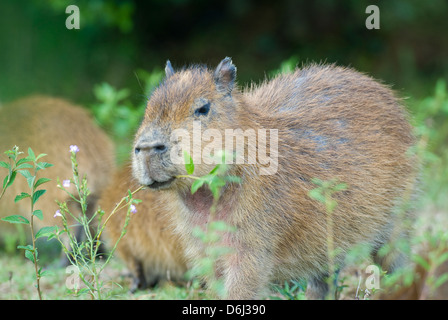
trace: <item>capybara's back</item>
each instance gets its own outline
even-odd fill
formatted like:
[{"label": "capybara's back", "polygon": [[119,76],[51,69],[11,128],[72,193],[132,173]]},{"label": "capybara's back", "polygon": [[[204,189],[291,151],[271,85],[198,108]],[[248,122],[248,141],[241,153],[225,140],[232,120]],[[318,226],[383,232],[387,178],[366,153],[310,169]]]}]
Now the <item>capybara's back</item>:
[{"label": "capybara's back", "polygon": [[[38,178],[45,177],[52,180],[40,187],[46,191],[36,204],[34,209],[41,209],[43,213],[43,222],[38,219],[34,220],[37,227],[60,224],[60,218],[53,218],[58,207],[55,200],[63,201],[70,200],[66,193],[57,187],[57,177],[62,181],[73,178],[70,156],[70,145],[77,145],[80,150],[77,155],[80,176],[87,175],[88,183],[91,193],[88,200],[90,206],[94,207],[100,192],[108,183],[115,167],[114,150],[113,143],[102,130],[98,127],[85,109],[58,98],[43,96],[31,96],[0,106],[0,160],[8,162],[8,158],[3,152],[11,149],[16,145],[25,157],[30,146],[36,155],[43,153],[47,155],[39,160],[53,164],[53,167],[37,172]],[[29,218],[30,212],[30,203],[25,199],[14,204],[14,197],[22,192],[29,192],[29,187],[25,178],[18,174],[12,186],[6,190],[4,197],[0,201],[0,218],[17,213]],[[2,233],[14,230],[9,223],[0,221],[0,229]],[[71,183],[70,192],[75,193],[75,186]],[[1,177],[5,176],[5,171],[0,170]],[[71,206],[75,211],[77,206]]]},{"label": "capybara's back", "polygon": [[[175,282],[183,282],[187,268],[183,245],[179,238],[173,231],[173,227],[170,221],[171,206],[169,202],[163,201],[158,194],[142,190],[133,196],[143,201],[136,205],[137,212],[131,214],[126,234],[121,238],[116,249],[119,256],[126,264],[133,277],[132,291],[154,286],[161,281],[167,280]],[[110,186],[104,190],[98,204],[105,212],[105,220],[109,216],[119,201],[128,194],[128,190],[135,191],[139,185],[133,180],[130,168],[125,166],[115,174]],[[107,247],[112,249],[122,234],[127,212],[127,205],[111,216],[105,229],[105,238]]]},{"label": "capybara's back", "polygon": [[[175,72],[167,62],[166,77],[150,98],[142,124],[136,135],[133,174],[140,183],[163,193],[178,208],[172,212],[179,232],[183,238],[191,261],[196,262],[203,256],[204,246],[191,232],[196,225],[205,226],[209,221],[212,195],[205,186],[192,195],[189,191],[192,181],[179,177],[187,172],[182,164],[171,160],[171,155],[183,154],[174,132],[187,132],[194,139],[198,121],[203,129],[215,129],[214,138],[225,137],[230,132],[257,132],[257,139],[244,139],[245,154],[256,151],[256,162],[230,163],[228,174],[241,177],[241,184],[227,184],[222,190],[214,216],[236,227],[237,231],[226,235],[223,241],[234,250],[219,260],[217,268],[224,279],[228,299],[258,298],[270,282],[301,278],[308,279],[308,297],[321,298],[326,295],[331,250],[334,266],[342,267],[347,253],[355,246],[362,245],[369,247],[375,261],[390,273],[405,262],[405,256],[397,242],[407,241],[411,214],[408,204],[413,195],[419,164],[411,149],[415,142],[405,109],[390,89],[369,77],[351,69],[329,65],[308,65],[289,74],[282,74],[241,91],[235,84],[237,70],[230,58],[225,58],[214,71],[198,65]],[[347,189],[331,194],[337,205],[333,210],[309,196],[310,190],[317,188],[314,177],[326,182],[334,179],[347,185]],[[210,151],[210,136],[202,135],[202,144],[193,140],[192,159],[204,159]],[[211,171],[213,164],[195,162],[195,175],[202,175]],[[268,162],[259,157],[268,154]],[[386,244],[389,250],[381,250]],[[232,143],[229,152],[233,155]]]}]

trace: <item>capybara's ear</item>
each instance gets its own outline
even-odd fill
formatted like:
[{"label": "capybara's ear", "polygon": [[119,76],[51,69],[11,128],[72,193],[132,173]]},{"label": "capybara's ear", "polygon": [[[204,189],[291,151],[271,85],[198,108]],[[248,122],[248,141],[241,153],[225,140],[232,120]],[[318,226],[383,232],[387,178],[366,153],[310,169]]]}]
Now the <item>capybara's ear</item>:
[{"label": "capybara's ear", "polygon": [[231,58],[227,57],[221,61],[217,67],[214,73],[214,80],[218,91],[226,94],[230,94],[233,88],[236,77],[236,66],[232,62]]},{"label": "capybara's ear", "polygon": [[166,78],[167,78],[171,77],[174,73],[174,69],[172,67],[170,60],[167,60],[165,70]]}]

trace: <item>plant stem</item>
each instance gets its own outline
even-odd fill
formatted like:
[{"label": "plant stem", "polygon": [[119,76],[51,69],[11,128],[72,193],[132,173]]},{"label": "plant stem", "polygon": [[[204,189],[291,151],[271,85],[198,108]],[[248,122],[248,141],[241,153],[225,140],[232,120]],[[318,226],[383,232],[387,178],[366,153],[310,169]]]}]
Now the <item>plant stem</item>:
[{"label": "plant stem", "polygon": [[195,180],[199,180],[201,178],[199,177],[198,177],[190,175],[178,175],[174,177],[177,178],[190,178]]},{"label": "plant stem", "polygon": [[34,264],[36,276],[37,288],[38,295],[40,300],[42,300],[42,297],[40,287],[40,277],[38,269],[37,259],[36,250],[37,250],[36,245],[36,240],[34,236],[34,232],[33,215],[31,215],[30,224],[31,232],[32,236],[33,252]]},{"label": "plant stem", "polygon": [[[122,203],[126,200],[126,197],[123,197],[121,200],[115,207],[102,226],[99,232],[97,237],[97,241],[99,241],[103,231],[109,220],[118,210],[118,209],[122,209],[120,207]],[[133,195],[143,189],[146,186],[141,186],[133,192],[130,194]]]},{"label": "plant stem", "polygon": [[[31,194],[31,210],[30,225],[32,241],[33,249],[32,253],[33,257],[36,276],[36,286],[38,294],[40,300],[42,300],[42,297],[40,287],[40,276],[38,268],[38,261],[36,253],[37,251],[35,235],[34,230],[34,201],[33,203],[34,195],[35,191],[33,186]],[[36,168],[34,171],[34,176],[36,177],[37,175]]]},{"label": "plant stem", "polygon": [[[328,262],[328,269],[329,279],[328,283],[329,287],[330,299],[334,298],[333,294],[334,290],[334,282],[335,278],[334,271],[335,273],[334,266],[334,250],[333,227],[333,222],[332,211],[327,204],[327,213],[326,217],[327,231],[327,252],[329,261]],[[328,192],[325,192],[325,199],[326,203],[332,201],[331,196]]]}]

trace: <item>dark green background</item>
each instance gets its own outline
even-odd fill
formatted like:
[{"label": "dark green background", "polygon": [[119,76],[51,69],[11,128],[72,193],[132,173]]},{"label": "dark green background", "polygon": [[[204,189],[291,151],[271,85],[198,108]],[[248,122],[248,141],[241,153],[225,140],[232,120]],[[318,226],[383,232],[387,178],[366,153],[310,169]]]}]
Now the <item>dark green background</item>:
[{"label": "dark green background", "polygon": [[[231,56],[236,64],[240,84],[251,80],[258,81],[271,71],[278,68],[282,61],[294,56],[301,62],[314,61],[325,61],[354,67],[390,84],[402,95],[420,97],[432,92],[436,79],[447,78],[448,72],[448,0],[330,1],[295,1],[291,0],[277,1],[235,0],[225,2],[181,0],[138,1],[134,0],[111,1],[95,0],[46,0],[2,0],[0,5],[0,101],[4,102],[32,93],[43,93],[66,97],[77,102],[88,104],[94,100],[92,89],[96,83],[107,82],[116,87],[129,87],[137,104],[142,98],[142,91],[134,74],[137,69],[152,70],[156,67],[163,68],[166,59],[170,59],[175,67],[198,62],[215,66],[224,56]],[[78,5],[81,12],[81,30],[67,30],[65,7],[70,4]],[[365,27],[366,7],[375,3],[380,9],[380,30],[369,30]]]}]

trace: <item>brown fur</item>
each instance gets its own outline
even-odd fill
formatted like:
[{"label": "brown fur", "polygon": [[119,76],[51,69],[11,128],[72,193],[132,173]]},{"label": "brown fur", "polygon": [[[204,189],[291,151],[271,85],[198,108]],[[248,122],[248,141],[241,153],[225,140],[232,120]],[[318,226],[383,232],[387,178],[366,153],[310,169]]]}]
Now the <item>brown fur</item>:
[{"label": "brown fur", "polygon": [[[42,209],[44,217],[43,221],[34,219],[36,230],[43,226],[61,225],[61,218],[53,218],[58,207],[55,200],[67,201],[73,210],[77,210],[68,196],[57,187],[57,177],[61,181],[73,178],[69,149],[70,145],[77,145],[80,150],[77,156],[81,178],[86,173],[91,194],[89,198],[89,208],[94,206],[100,192],[108,183],[115,166],[113,145],[107,135],[96,126],[86,110],[61,99],[43,96],[30,96],[0,107],[0,161],[10,161],[3,152],[12,149],[15,145],[19,146],[19,150],[24,152],[23,157],[27,155],[30,146],[36,155],[43,153],[48,154],[40,160],[55,165],[37,173],[38,178],[45,177],[52,180],[38,188],[48,190],[38,201],[34,209]],[[29,218],[30,212],[30,202],[27,198],[14,204],[14,197],[22,192],[30,192],[27,181],[18,173],[15,181],[0,201],[0,218],[17,213]],[[0,229],[2,234],[15,230],[12,225],[6,222],[0,221]],[[71,183],[70,192],[75,193],[75,187]],[[6,170],[0,170],[2,180]]]},{"label": "brown fur", "polygon": [[[133,197],[143,201],[136,205],[137,213],[131,213],[131,219],[125,235],[120,241],[116,249],[118,254],[127,265],[133,276],[133,283],[131,291],[153,286],[162,280],[183,281],[186,270],[186,263],[183,253],[183,247],[177,235],[173,234],[172,227],[169,222],[170,206],[154,193],[143,189]],[[122,198],[127,195],[128,190],[133,191],[138,188],[138,184],[132,180],[130,167],[125,167],[116,173],[109,187],[105,189],[99,201],[100,206],[105,212],[107,217]],[[104,231],[109,248],[113,247],[120,236],[123,228],[127,211],[127,206],[114,214],[109,221]]]},{"label": "brown fur", "polygon": [[[348,190],[334,195],[339,204],[333,214],[334,244],[340,251],[334,262],[342,267],[345,253],[355,245],[364,244],[371,246],[374,259],[390,272],[405,261],[405,255],[394,247],[387,257],[379,257],[375,254],[381,246],[407,236],[407,230],[402,227],[402,220],[410,213],[398,214],[404,202],[409,200],[416,180],[417,160],[406,152],[415,142],[405,109],[389,88],[351,69],[327,65],[309,65],[290,74],[283,74],[242,91],[234,85],[236,68],[227,57],[213,72],[202,66],[194,66],[175,72],[168,70],[166,78],[154,92],[149,100],[144,118],[135,138],[134,175],[137,180],[153,189],[165,189],[159,193],[177,208],[171,212],[178,232],[185,243],[187,255],[193,263],[201,257],[204,249],[203,245],[191,232],[195,225],[205,225],[208,221],[208,209],[211,204],[210,192],[204,187],[195,195],[190,194],[191,179],[172,178],[186,172],[183,164],[173,164],[170,158],[170,151],[180,146],[169,139],[173,130],[181,128],[191,132],[193,119],[201,120],[203,129],[212,128],[220,130],[224,138],[224,129],[278,129],[278,171],[272,175],[259,175],[260,164],[232,164],[228,173],[242,178],[242,184],[227,184],[223,189],[217,210],[217,217],[236,227],[237,231],[224,237],[224,242],[235,250],[219,262],[229,299],[259,298],[270,282],[294,278],[307,278],[309,282],[309,298],[323,298],[328,290],[325,281],[328,266],[326,213],[324,205],[308,197],[308,191],[316,187],[310,180],[315,177],[324,180],[335,178],[348,184]],[[195,112],[205,99],[211,103],[209,115],[198,116]],[[197,164],[195,175],[204,175],[212,169],[213,165]],[[194,148],[191,156],[195,159]]]}]

